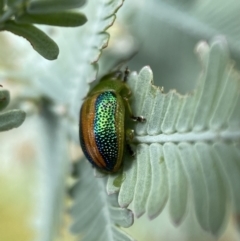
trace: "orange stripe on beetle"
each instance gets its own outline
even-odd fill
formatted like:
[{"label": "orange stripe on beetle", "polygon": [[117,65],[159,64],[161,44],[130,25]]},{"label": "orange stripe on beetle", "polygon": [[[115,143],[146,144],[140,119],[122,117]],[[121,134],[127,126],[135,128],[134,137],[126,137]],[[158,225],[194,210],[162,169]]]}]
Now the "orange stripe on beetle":
[{"label": "orange stripe on beetle", "polygon": [[95,115],[94,110],[95,112],[94,103],[95,101],[93,97],[89,102],[85,102],[82,107],[81,111],[80,128],[81,131],[80,136],[82,137],[82,141],[81,142],[83,151],[87,158],[91,160],[94,160],[94,165],[96,165],[102,168],[104,168],[106,165],[103,159],[98,150],[95,139],[94,128],[94,119]]}]

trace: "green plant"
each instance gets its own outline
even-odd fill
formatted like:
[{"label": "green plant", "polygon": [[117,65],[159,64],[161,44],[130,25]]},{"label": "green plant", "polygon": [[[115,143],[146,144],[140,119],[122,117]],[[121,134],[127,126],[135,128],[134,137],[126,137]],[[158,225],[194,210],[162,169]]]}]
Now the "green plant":
[{"label": "green plant", "polygon": [[85,23],[87,19],[84,14],[69,11],[69,9],[75,8],[81,6],[85,3],[85,0],[55,1],[45,1],[11,0],[6,1],[2,0],[0,2],[0,31],[9,31],[15,34],[23,37],[27,39],[31,44],[34,49],[40,54],[47,59],[52,60],[57,58],[59,51],[57,44],[42,31],[38,28],[32,24],[43,24],[48,25],[70,27],[74,27],[79,26]]},{"label": "green plant", "polygon": [[[136,124],[134,142],[137,155],[134,160],[125,155],[123,172],[105,176],[101,173],[95,172],[95,179],[91,166],[82,159],[76,164],[78,179],[70,191],[73,201],[70,213],[73,218],[72,232],[79,235],[79,240],[133,240],[132,236],[125,233],[121,227],[130,227],[135,219],[146,213],[151,220],[157,218],[167,203],[171,219],[175,224],[180,225],[189,214],[189,205],[193,205],[196,217],[202,229],[216,236],[221,236],[229,208],[235,216],[239,215],[240,205],[239,187],[240,179],[240,106],[239,52],[238,41],[239,25],[232,21],[225,21],[228,16],[237,19],[239,4],[233,1],[229,4],[217,1],[149,1],[141,5],[139,1],[126,1],[122,10],[122,20],[115,24],[115,37],[113,32],[111,36],[112,43],[99,60],[102,49],[107,46],[109,37],[105,30],[114,23],[116,11],[123,5],[121,0],[104,1],[97,0],[88,2],[84,11],[89,21],[80,29],[56,30],[54,36],[59,44],[61,53],[57,61],[49,63],[35,55],[26,53],[24,66],[20,69],[5,67],[1,73],[5,77],[21,80],[25,89],[28,83],[29,90],[22,91],[22,98],[33,100],[40,112],[33,114],[37,118],[39,137],[37,146],[42,166],[39,170],[47,185],[42,184],[43,195],[39,201],[42,205],[37,216],[40,220],[39,237],[41,241],[53,240],[57,232],[64,207],[65,186],[69,173],[68,168],[70,157],[67,150],[68,143],[72,142],[78,145],[78,122],[80,106],[90,87],[89,84],[99,76],[111,70],[115,65],[133,54],[139,45],[139,54],[128,63],[131,69],[139,69],[141,65],[151,64],[141,69],[139,73],[133,72],[128,81],[133,93],[132,106],[135,115],[143,115],[147,120],[146,124]],[[192,233],[191,240],[203,240],[197,233]],[[200,65],[193,51],[197,44],[196,52],[200,60]],[[153,78],[156,85],[164,86],[165,91],[152,84]],[[153,240],[150,233],[147,240]],[[18,52],[20,57],[25,49]],[[168,90],[174,87],[179,91]],[[211,240],[208,235],[204,240]],[[235,67],[231,58],[237,63]],[[215,36],[220,33],[225,36]]]},{"label": "green plant", "polygon": [[[9,110],[4,112],[0,114],[0,131],[6,131],[19,126],[22,124],[25,118],[26,114],[22,110],[18,110],[17,109],[13,110]],[[5,108],[6,108],[10,101],[10,92],[4,89],[0,89],[0,111],[1,111]]]}]

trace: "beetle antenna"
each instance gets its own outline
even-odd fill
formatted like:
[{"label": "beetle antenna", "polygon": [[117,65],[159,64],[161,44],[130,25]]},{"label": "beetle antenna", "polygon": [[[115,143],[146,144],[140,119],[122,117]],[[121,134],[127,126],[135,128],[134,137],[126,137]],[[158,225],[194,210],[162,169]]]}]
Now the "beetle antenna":
[{"label": "beetle antenna", "polygon": [[124,72],[124,77],[123,82],[126,82],[130,73],[130,71],[128,67],[127,66]]}]

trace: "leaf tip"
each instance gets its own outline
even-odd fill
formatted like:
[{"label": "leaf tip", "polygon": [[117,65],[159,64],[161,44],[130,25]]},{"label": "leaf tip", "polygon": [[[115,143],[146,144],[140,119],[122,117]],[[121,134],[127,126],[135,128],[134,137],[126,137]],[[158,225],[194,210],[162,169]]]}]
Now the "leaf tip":
[{"label": "leaf tip", "polygon": [[22,124],[24,121],[26,117],[26,113],[25,112],[21,110],[17,110],[18,112],[18,118],[17,116],[18,120],[18,121],[15,127],[19,127],[21,124],[22,126]]},{"label": "leaf tip", "polygon": [[225,49],[227,49],[228,46],[226,37],[222,35],[217,35],[219,36],[216,36],[212,39],[210,43],[212,47],[213,46],[216,45]]},{"label": "leaf tip", "polygon": [[207,42],[205,41],[201,41],[196,45],[195,49],[194,53],[195,51],[195,53],[200,55],[200,56],[205,53],[209,51],[209,46]]}]

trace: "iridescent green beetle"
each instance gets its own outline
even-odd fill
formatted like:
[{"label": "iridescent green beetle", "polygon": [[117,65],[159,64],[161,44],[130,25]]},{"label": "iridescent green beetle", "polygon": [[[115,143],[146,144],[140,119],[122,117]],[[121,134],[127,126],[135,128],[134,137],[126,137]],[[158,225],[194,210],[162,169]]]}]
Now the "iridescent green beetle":
[{"label": "iridescent green beetle", "polygon": [[127,114],[135,121],[144,122],[145,120],[142,116],[138,117],[133,116],[130,105],[128,100],[132,93],[126,83],[129,72],[128,67],[124,73],[124,77],[122,80],[123,73],[119,71],[111,73],[103,77],[100,81],[89,93],[85,99],[81,108],[80,114],[79,133],[81,146],[84,153],[89,162],[99,169],[109,173],[118,171],[121,166],[125,147],[133,154],[126,141],[132,133],[125,130],[125,121]]}]

